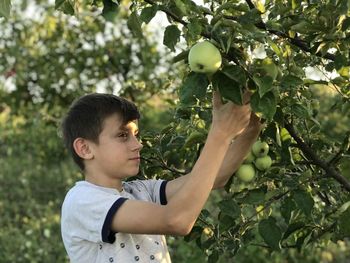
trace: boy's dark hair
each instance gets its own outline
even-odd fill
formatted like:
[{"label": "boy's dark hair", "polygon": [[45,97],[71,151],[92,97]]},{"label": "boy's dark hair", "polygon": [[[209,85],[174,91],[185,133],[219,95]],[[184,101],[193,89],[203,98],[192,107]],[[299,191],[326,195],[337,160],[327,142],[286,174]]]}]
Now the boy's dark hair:
[{"label": "boy's dark hair", "polygon": [[108,117],[115,113],[119,114],[121,120],[124,125],[131,121],[139,119],[140,115],[136,106],[131,102],[123,98],[110,94],[93,93],[93,94],[84,95],[73,102],[69,110],[62,123],[62,131],[64,143],[69,151],[72,155],[73,159],[82,171],[84,171],[84,160],[77,155],[73,147],[74,140],[79,137],[93,141],[94,143],[98,143],[99,134],[102,132],[104,120]]}]

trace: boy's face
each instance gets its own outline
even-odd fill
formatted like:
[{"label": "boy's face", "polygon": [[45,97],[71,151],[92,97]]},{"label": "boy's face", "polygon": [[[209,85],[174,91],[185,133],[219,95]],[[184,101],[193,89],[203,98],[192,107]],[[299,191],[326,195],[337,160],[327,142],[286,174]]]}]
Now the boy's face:
[{"label": "boy's face", "polygon": [[138,122],[136,121],[130,122],[123,126],[118,114],[114,114],[106,118],[104,122],[102,131],[99,136],[99,143],[97,144],[91,143],[93,153],[92,168],[94,173],[98,173],[98,176],[106,176],[109,178],[115,178],[122,179],[128,177],[137,175],[139,171],[140,157],[140,153],[142,146],[137,137],[138,133]]}]

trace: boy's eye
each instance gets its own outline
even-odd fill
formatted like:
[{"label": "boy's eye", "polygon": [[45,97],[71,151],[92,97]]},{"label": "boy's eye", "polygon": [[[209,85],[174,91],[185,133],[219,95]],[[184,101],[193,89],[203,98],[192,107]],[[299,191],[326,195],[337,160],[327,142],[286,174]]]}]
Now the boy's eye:
[{"label": "boy's eye", "polygon": [[127,138],[128,136],[128,134],[126,133],[121,133],[117,136],[123,138]]},{"label": "boy's eye", "polygon": [[[119,138],[125,139],[129,138],[130,134],[129,132],[124,132],[120,133],[116,136]],[[138,138],[140,137],[138,132],[133,135],[137,138]]]}]

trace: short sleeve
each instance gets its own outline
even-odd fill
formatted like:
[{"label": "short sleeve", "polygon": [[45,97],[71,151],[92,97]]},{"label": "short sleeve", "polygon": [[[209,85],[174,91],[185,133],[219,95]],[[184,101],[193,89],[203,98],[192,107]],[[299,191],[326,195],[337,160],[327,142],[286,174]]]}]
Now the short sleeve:
[{"label": "short sleeve", "polygon": [[143,200],[153,202],[158,204],[165,205],[167,204],[166,191],[166,189],[167,181],[163,180],[149,179],[151,180],[137,180],[125,183],[124,188],[129,190],[133,192],[133,194],[138,198],[136,199]]},{"label": "short sleeve", "polygon": [[72,189],[67,195],[62,207],[62,233],[63,239],[70,240],[87,240],[93,242],[104,242],[113,243],[115,240],[115,234],[111,230],[111,225],[114,214],[116,213],[121,206],[127,199],[119,195],[119,194],[101,190],[93,187],[84,186],[80,186]]}]

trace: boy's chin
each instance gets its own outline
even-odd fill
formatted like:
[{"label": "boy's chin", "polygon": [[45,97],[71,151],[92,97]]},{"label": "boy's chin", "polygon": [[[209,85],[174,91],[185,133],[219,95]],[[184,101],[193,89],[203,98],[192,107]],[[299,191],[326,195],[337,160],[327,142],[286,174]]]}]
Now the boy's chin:
[{"label": "boy's chin", "polygon": [[128,177],[132,177],[135,176],[139,174],[139,169],[135,169],[135,171],[132,171]]}]

